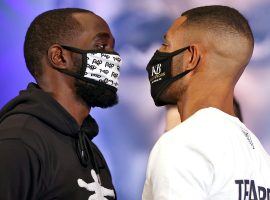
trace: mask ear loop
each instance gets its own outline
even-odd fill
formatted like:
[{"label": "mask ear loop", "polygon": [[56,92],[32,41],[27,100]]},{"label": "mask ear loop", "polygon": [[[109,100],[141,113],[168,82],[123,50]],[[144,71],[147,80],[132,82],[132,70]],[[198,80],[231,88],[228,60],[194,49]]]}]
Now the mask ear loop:
[{"label": "mask ear loop", "polygon": [[170,56],[173,57],[185,51],[191,47],[189,46],[182,48],[170,53]]},{"label": "mask ear loop", "polygon": [[79,75],[84,76],[86,72],[87,64],[87,53],[76,48],[63,45],[60,46],[65,49],[74,53],[80,54],[82,57],[82,66],[81,66],[79,71]]},{"label": "mask ear loop", "polygon": [[[87,56],[86,52],[85,52],[82,50],[76,48],[63,45],[60,45],[62,48],[71,52],[79,54],[82,56],[82,67],[80,67],[80,69],[78,73],[80,76],[84,76],[86,71],[87,63]],[[72,72],[68,72],[65,74],[76,76],[77,79],[78,77],[78,75],[76,73]],[[63,71],[63,72],[67,70],[60,70],[58,71]]]},{"label": "mask ear loop", "polygon": [[81,76],[85,76],[86,71],[88,64],[89,66],[88,61],[89,59],[86,53],[81,54],[82,56],[82,66],[79,73],[80,73]]},{"label": "mask ear loop", "polygon": [[60,45],[61,47],[69,51],[80,54],[87,53],[83,50],[81,50],[73,47],[62,45]]}]

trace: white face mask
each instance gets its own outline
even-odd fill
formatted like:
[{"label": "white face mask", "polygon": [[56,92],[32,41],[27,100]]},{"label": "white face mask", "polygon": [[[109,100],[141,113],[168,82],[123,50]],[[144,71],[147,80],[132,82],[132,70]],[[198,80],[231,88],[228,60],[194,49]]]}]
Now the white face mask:
[{"label": "white face mask", "polygon": [[119,84],[118,80],[120,73],[121,58],[118,54],[104,53],[87,53],[87,64],[86,71],[84,77],[98,81],[114,87],[117,89]]},{"label": "white face mask", "polygon": [[62,46],[63,48],[72,52],[77,53],[82,55],[82,67],[78,73],[67,70],[60,69],[56,69],[66,74],[85,81],[91,83],[103,86],[114,91],[117,91],[119,83],[120,67],[122,60],[117,52],[111,52],[99,50],[83,50],[72,47],[66,46]]}]

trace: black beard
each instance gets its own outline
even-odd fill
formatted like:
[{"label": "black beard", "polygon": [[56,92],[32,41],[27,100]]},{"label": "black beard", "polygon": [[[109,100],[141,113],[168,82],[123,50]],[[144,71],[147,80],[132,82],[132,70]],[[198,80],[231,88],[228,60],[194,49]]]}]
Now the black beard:
[{"label": "black beard", "polygon": [[[75,77],[75,83],[76,95],[82,99],[88,106],[89,107],[95,107],[106,108],[111,107],[117,104],[118,102],[118,97],[117,93],[110,90],[105,87],[77,79]],[[79,73],[82,64],[81,59],[81,57],[75,57],[73,61],[74,61],[74,64],[76,72]]]},{"label": "black beard", "polygon": [[111,90],[106,88],[99,85],[97,85],[76,79],[75,82],[76,94],[90,107],[95,107],[106,108],[111,107],[117,104],[118,102],[118,96],[116,92],[111,91]]}]

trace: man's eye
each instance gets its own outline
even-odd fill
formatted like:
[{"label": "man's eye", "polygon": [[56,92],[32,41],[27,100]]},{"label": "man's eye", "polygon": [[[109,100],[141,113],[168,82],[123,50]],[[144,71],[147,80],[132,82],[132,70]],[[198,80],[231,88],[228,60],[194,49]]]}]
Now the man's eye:
[{"label": "man's eye", "polygon": [[168,43],[164,42],[163,41],[162,46],[168,46]]},{"label": "man's eye", "polygon": [[99,49],[105,49],[106,47],[107,46],[103,44],[99,44],[95,46]]}]

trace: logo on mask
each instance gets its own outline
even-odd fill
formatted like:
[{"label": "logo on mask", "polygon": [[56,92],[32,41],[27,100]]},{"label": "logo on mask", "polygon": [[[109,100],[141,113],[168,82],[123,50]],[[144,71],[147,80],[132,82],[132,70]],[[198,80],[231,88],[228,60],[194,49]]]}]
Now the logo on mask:
[{"label": "logo on mask", "polygon": [[154,66],[152,66],[152,76],[157,75],[161,73],[161,64],[160,63]]},{"label": "logo on mask", "polygon": [[162,80],[162,76],[163,78],[166,74],[164,71],[162,74],[162,68],[161,70],[162,65],[160,62],[159,64],[152,66],[152,68],[151,77],[149,79],[151,83],[151,84],[159,81]]},{"label": "logo on mask", "polygon": [[95,64],[99,66],[101,63],[102,65],[102,60],[93,59],[92,64]]},{"label": "logo on mask", "polygon": [[106,62],[105,67],[113,68],[114,66],[114,64],[112,63]]},{"label": "logo on mask", "polygon": [[93,77],[101,78],[101,75],[92,73],[89,75]]},{"label": "logo on mask", "polygon": [[121,59],[118,55],[117,57],[113,57],[113,60],[119,62],[121,62]]},{"label": "logo on mask", "polygon": [[108,74],[109,72],[109,70],[104,70],[100,69],[100,73]]},{"label": "logo on mask", "polygon": [[103,53],[101,53],[101,57],[106,57],[104,58],[109,59],[110,57],[110,55]]},{"label": "logo on mask", "polygon": [[95,65],[91,65],[87,64],[87,67],[91,70],[93,71],[94,70],[97,68]]},{"label": "logo on mask", "polygon": [[114,72],[112,72],[111,77],[116,78],[120,77],[119,76],[119,74]]}]

